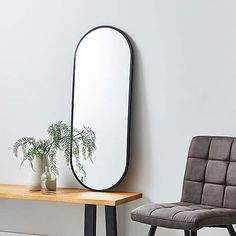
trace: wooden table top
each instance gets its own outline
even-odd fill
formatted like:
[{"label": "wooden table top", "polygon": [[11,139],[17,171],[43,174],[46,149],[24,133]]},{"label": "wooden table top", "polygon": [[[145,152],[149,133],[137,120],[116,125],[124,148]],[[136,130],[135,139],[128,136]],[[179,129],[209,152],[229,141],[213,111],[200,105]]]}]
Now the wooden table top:
[{"label": "wooden table top", "polygon": [[46,194],[42,194],[41,191],[29,191],[27,186],[19,185],[14,185],[0,184],[0,198],[10,199],[29,200],[49,201],[56,202],[76,203],[81,204],[90,204],[99,205],[116,206],[128,202],[141,198],[143,194],[135,192],[97,192],[88,190],[72,188],[58,188],[55,194],[48,195]]}]

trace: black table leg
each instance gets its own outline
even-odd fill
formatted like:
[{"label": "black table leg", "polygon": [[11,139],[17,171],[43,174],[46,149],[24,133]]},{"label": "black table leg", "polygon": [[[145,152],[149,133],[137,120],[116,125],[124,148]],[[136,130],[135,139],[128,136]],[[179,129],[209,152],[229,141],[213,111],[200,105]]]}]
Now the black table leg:
[{"label": "black table leg", "polygon": [[84,229],[84,236],[96,236],[96,205],[85,204],[85,208]]},{"label": "black table leg", "polygon": [[116,207],[114,206],[105,206],[105,211],[106,227],[106,236],[117,236],[117,224],[116,211]]}]

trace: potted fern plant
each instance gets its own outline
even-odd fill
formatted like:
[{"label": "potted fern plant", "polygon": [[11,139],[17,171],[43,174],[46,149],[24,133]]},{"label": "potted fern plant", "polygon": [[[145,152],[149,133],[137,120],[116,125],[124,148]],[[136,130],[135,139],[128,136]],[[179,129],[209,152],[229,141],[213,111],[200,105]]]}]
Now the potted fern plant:
[{"label": "potted fern plant", "polygon": [[53,124],[49,127],[47,131],[49,138],[44,140],[40,139],[38,140],[34,137],[24,137],[16,141],[13,146],[13,151],[15,156],[18,156],[19,149],[21,150],[23,155],[23,159],[21,165],[26,161],[29,161],[32,169],[32,175],[30,179],[29,188],[31,190],[40,190],[40,178],[46,166],[53,172],[57,175],[60,175],[56,165],[56,155],[58,151],[62,151],[67,164],[68,165],[70,161],[70,152],[75,157],[77,162],[80,162],[81,158],[87,159],[92,161],[92,154],[96,148],[95,144],[96,138],[95,134],[90,127],[84,127],[83,131],[75,128],[72,128],[64,122],[60,121]]}]

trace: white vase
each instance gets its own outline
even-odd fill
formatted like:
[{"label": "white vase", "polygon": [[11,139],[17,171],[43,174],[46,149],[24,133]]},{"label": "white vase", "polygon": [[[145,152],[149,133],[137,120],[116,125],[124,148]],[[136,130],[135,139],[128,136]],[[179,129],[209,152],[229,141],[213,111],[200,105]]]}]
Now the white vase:
[{"label": "white vase", "polygon": [[41,177],[44,172],[45,168],[48,164],[47,156],[45,155],[46,156],[36,157],[34,158],[33,162],[33,166],[34,170],[32,170],[29,176],[28,185],[28,189],[31,191],[41,190]]}]

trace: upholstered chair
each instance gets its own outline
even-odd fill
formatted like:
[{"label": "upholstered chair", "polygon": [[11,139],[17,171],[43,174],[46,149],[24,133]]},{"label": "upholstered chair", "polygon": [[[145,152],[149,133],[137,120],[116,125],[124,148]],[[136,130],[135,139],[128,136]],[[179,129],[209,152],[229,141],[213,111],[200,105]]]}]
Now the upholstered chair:
[{"label": "upholstered chair", "polygon": [[189,149],[183,185],[182,196],[180,202],[159,204],[155,203],[141,206],[131,212],[131,216],[132,220],[151,225],[148,236],[154,236],[157,226],[176,229],[184,230],[186,236],[197,236],[197,230],[206,227],[226,227],[231,236],[236,236],[234,229],[232,224],[236,224],[236,138],[216,136],[198,136],[193,138]]}]

